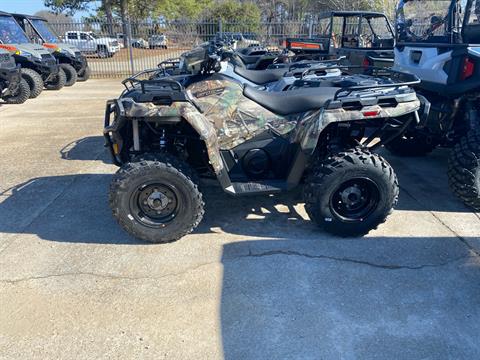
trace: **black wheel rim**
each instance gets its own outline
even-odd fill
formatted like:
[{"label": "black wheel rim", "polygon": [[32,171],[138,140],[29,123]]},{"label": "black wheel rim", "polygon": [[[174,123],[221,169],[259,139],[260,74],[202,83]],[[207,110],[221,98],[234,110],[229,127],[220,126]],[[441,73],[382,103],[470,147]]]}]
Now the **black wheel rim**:
[{"label": "black wheel rim", "polygon": [[131,215],[139,222],[149,227],[158,228],[162,228],[166,226],[174,220],[180,211],[181,205],[180,197],[177,189],[170,185],[152,182],[153,183],[144,184],[138,187],[133,193],[130,199],[130,205]]},{"label": "black wheel rim", "polygon": [[379,203],[380,197],[380,192],[376,183],[367,178],[355,178],[346,181],[343,183],[335,190],[330,199],[330,209],[340,219],[347,222],[360,222],[362,221],[375,211]]}]

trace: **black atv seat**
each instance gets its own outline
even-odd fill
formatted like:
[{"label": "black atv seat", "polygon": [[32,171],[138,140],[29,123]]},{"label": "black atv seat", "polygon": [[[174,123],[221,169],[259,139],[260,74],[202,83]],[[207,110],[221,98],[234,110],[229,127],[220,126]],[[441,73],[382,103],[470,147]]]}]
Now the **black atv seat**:
[{"label": "black atv seat", "polygon": [[270,92],[259,90],[253,87],[246,85],[244,88],[243,95],[276,114],[281,115],[287,115],[304,112],[321,108],[330,100],[332,100],[339,89],[338,87],[323,87],[309,88],[279,92]]},{"label": "black atv seat", "polygon": [[286,71],[286,70],[281,68],[279,69],[254,70],[249,70],[241,67],[236,66],[234,69],[234,72],[244,78],[255,84],[259,85],[263,85],[272,82],[277,81],[282,78]]}]

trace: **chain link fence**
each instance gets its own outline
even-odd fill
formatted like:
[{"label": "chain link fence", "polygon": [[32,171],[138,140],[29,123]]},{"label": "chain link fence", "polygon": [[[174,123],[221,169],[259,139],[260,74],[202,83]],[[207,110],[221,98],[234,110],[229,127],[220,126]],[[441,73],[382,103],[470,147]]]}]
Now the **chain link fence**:
[{"label": "chain link fence", "polygon": [[111,77],[125,77],[139,71],[155,67],[162,61],[180,56],[184,52],[203,42],[211,40],[220,32],[229,34],[238,39],[241,45],[247,46],[256,42],[271,46],[281,46],[287,37],[305,37],[316,33],[318,24],[312,22],[298,21],[291,21],[279,23],[246,24],[228,23],[217,21],[203,21],[201,22],[174,22],[161,24],[148,22],[128,22],[124,24],[117,23],[91,22],[51,23],[53,28],[63,41],[77,46],[83,54],[87,56],[92,72],[92,77],[100,78]]}]

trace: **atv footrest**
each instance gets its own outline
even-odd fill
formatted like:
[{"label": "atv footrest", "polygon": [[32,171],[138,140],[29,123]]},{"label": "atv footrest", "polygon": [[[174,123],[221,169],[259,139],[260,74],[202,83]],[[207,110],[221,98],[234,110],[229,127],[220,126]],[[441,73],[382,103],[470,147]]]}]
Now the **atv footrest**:
[{"label": "atv footrest", "polygon": [[272,181],[268,182],[236,182],[232,183],[232,188],[234,195],[253,195],[263,193],[275,193],[283,191],[287,189],[287,183],[282,181],[275,182]]}]

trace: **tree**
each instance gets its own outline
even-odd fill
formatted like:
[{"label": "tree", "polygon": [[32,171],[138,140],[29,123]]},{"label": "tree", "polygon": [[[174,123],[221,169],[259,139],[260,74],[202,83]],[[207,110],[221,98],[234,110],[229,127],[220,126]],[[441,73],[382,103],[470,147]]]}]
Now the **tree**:
[{"label": "tree", "polygon": [[94,0],[44,0],[44,6],[51,8],[54,12],[58,14],[63,12],[72,15],[78,11],[83,11],[88,10],[89,6]]},{"label": "tree", "polygon": [[34,15],[37,16],[41,17],[45,19],[50,23],[56,23],[65,24],[74,22],[72,17],[65,14],[59,13],[58,14],[50,11],[44,10],[35,13]]},{"label": "tree", "polygon": [[249,31],[256,31],[260,23],[261,16],[261,12],[258,6],[253,3],[242,3],[232,0],[228,0],[221,2],[217,2],[204,12],[205,16],[215,20],[221,20],[225,23],[236,24],[229,27],[236,27],[234,28],[225,28],[226,31],[242,31],[238,27],[248,26]]}]

